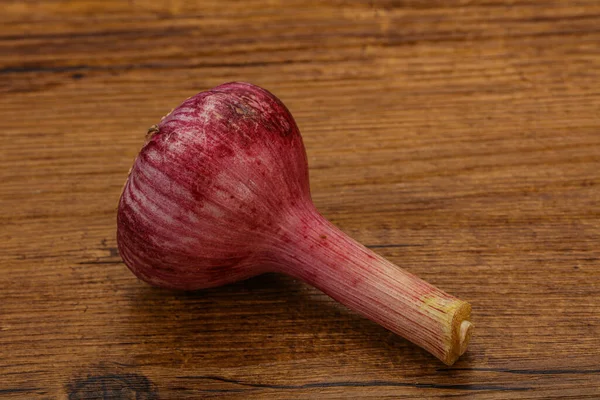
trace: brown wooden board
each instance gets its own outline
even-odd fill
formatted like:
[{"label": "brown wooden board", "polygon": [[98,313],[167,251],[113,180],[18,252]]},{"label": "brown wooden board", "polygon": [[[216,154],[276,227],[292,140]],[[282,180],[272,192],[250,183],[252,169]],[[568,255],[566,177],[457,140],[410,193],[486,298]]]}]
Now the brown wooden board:
[{"label": "brown wooden board", "polygon": [[[235,399],[373,399],[469,397],[481,399],[600,398],[600,1],[570,1],[254,1],[24,1],[10,0],[0,3],[0,399],[86,399],[111,398],[166,399],[226,398]],[[233,79],[247,81],[269,88],[289,106],[303,134],[309,161],[314,204],[337,226],[390,260],[473,305],[474,335],[468,352],[450,369],[421,349],[340,306],[315,289],[285,276],[267,275],[225,287],[190,294],[154,289],[137,280],[121,261],[116,248],[116,206],[126,175],[149,127],[188,96]]]}]

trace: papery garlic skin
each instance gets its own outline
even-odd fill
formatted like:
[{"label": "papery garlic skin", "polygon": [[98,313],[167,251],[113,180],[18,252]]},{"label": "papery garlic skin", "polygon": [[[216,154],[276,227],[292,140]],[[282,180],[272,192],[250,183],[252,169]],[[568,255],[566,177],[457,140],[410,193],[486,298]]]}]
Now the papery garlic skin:
[{"label": "papery garlic skin", "polygon": [[136,159],[121,197],[118,215],[118,237],[119,249],[126,263],[138,277],[152,284],[179,289],[198,289],[218,286],[260,273],[265,267],[261,252],[257,250],[267,238],[277,234],[282,215],[296,204],[310,202],[306,154],[297,125],[286,107],[272,94],[256,86],[243,83],[229,83],[189,98],[162,120]]},{"label": "papery garlic skin", "polygon": [[318,288],[343,304],[424,348],[446,363],[451,365],[466,349],[473,327],[469,320],[472,307],[400,268],[351,239],[319,214],[310,198],[307,159],[301,136],[293,117],[280,100],[266,90],[247,83],[228,83],[189,98],[151,129],[151,134],[135,161],[121,196],[117,219],[117,239],[120,252],[127,266],[141,279],[153,285],[175,289],[192,290],[223,285],[266,272],[282,272],[301,279]]}]

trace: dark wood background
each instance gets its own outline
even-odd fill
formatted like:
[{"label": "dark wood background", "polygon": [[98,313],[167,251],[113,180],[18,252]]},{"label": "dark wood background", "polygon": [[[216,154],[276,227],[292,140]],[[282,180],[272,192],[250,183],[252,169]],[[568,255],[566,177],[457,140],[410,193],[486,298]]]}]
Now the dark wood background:
[{"label": "dark wood background", "polygon": [[[478,399],[533,398],[600,398],[600,3],[596,1],[459,1],[201,1],[13,1],[0,2],[0,202],[0,397],[10,399],[193,399],[197,398],[266,399],[434,398],[470,396]],[[200,91],[230,80],[250,81],[270,89],[288,105],[302,130],[309,158],[315,205],[335,224],[382,255],[473,305],[476,330],[469,350],[451,369],[415,346],[343,308],[318,291],[285,276],[268,275],[218,289],[186,294],[154,289],[135,279],[120,260],[115,241],[115,211],[123,182],[148,128],[184,99]]]}]

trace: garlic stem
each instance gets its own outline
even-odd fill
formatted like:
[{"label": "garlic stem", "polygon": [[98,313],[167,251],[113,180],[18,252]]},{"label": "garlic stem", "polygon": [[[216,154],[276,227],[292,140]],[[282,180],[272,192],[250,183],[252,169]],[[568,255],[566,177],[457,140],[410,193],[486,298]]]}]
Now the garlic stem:
[{"label": "garlic stem", "polygon": [[470,321],[471,305],[444,292],[392,263],[350,238],[313,209],[309,208],[288,219],[289,223],[287,235],[293,240],[281,244],[279,270],[301,279],[318,288],[342,304],[422,347],[450,366],[466,351],[473,327]]}]

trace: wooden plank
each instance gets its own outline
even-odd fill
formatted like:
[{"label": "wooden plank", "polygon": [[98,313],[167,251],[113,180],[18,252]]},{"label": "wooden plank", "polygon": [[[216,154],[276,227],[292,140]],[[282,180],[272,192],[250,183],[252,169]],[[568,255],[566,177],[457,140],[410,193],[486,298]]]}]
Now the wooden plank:
[{"label": "wooden plank", "polygon": [[[597,398],[600,391],[600,249],[600,4],[596,1],[338,1],[240,2],[224,7],[221,1],[103,1],[7,1],[0,16],[0,226],[0,398],[126,398],[136,391],[141,398],[437,398],[461,395],[484,399],[525,398]],[[345,309],[317,290],[285,276],[267,275],[221,288],[194,293],[179,293],[150,288],[137,280],[120,261],[115,240],[115,211],[122,184],[149,126],[188,96],[232,79],[249,81],[272,90],[289,106],[302,131],[309,158],[313,199],[320,210],[342,229],[387,258],[474,305],[476,330],[469,351],[451,369],[411,344]]]}]

